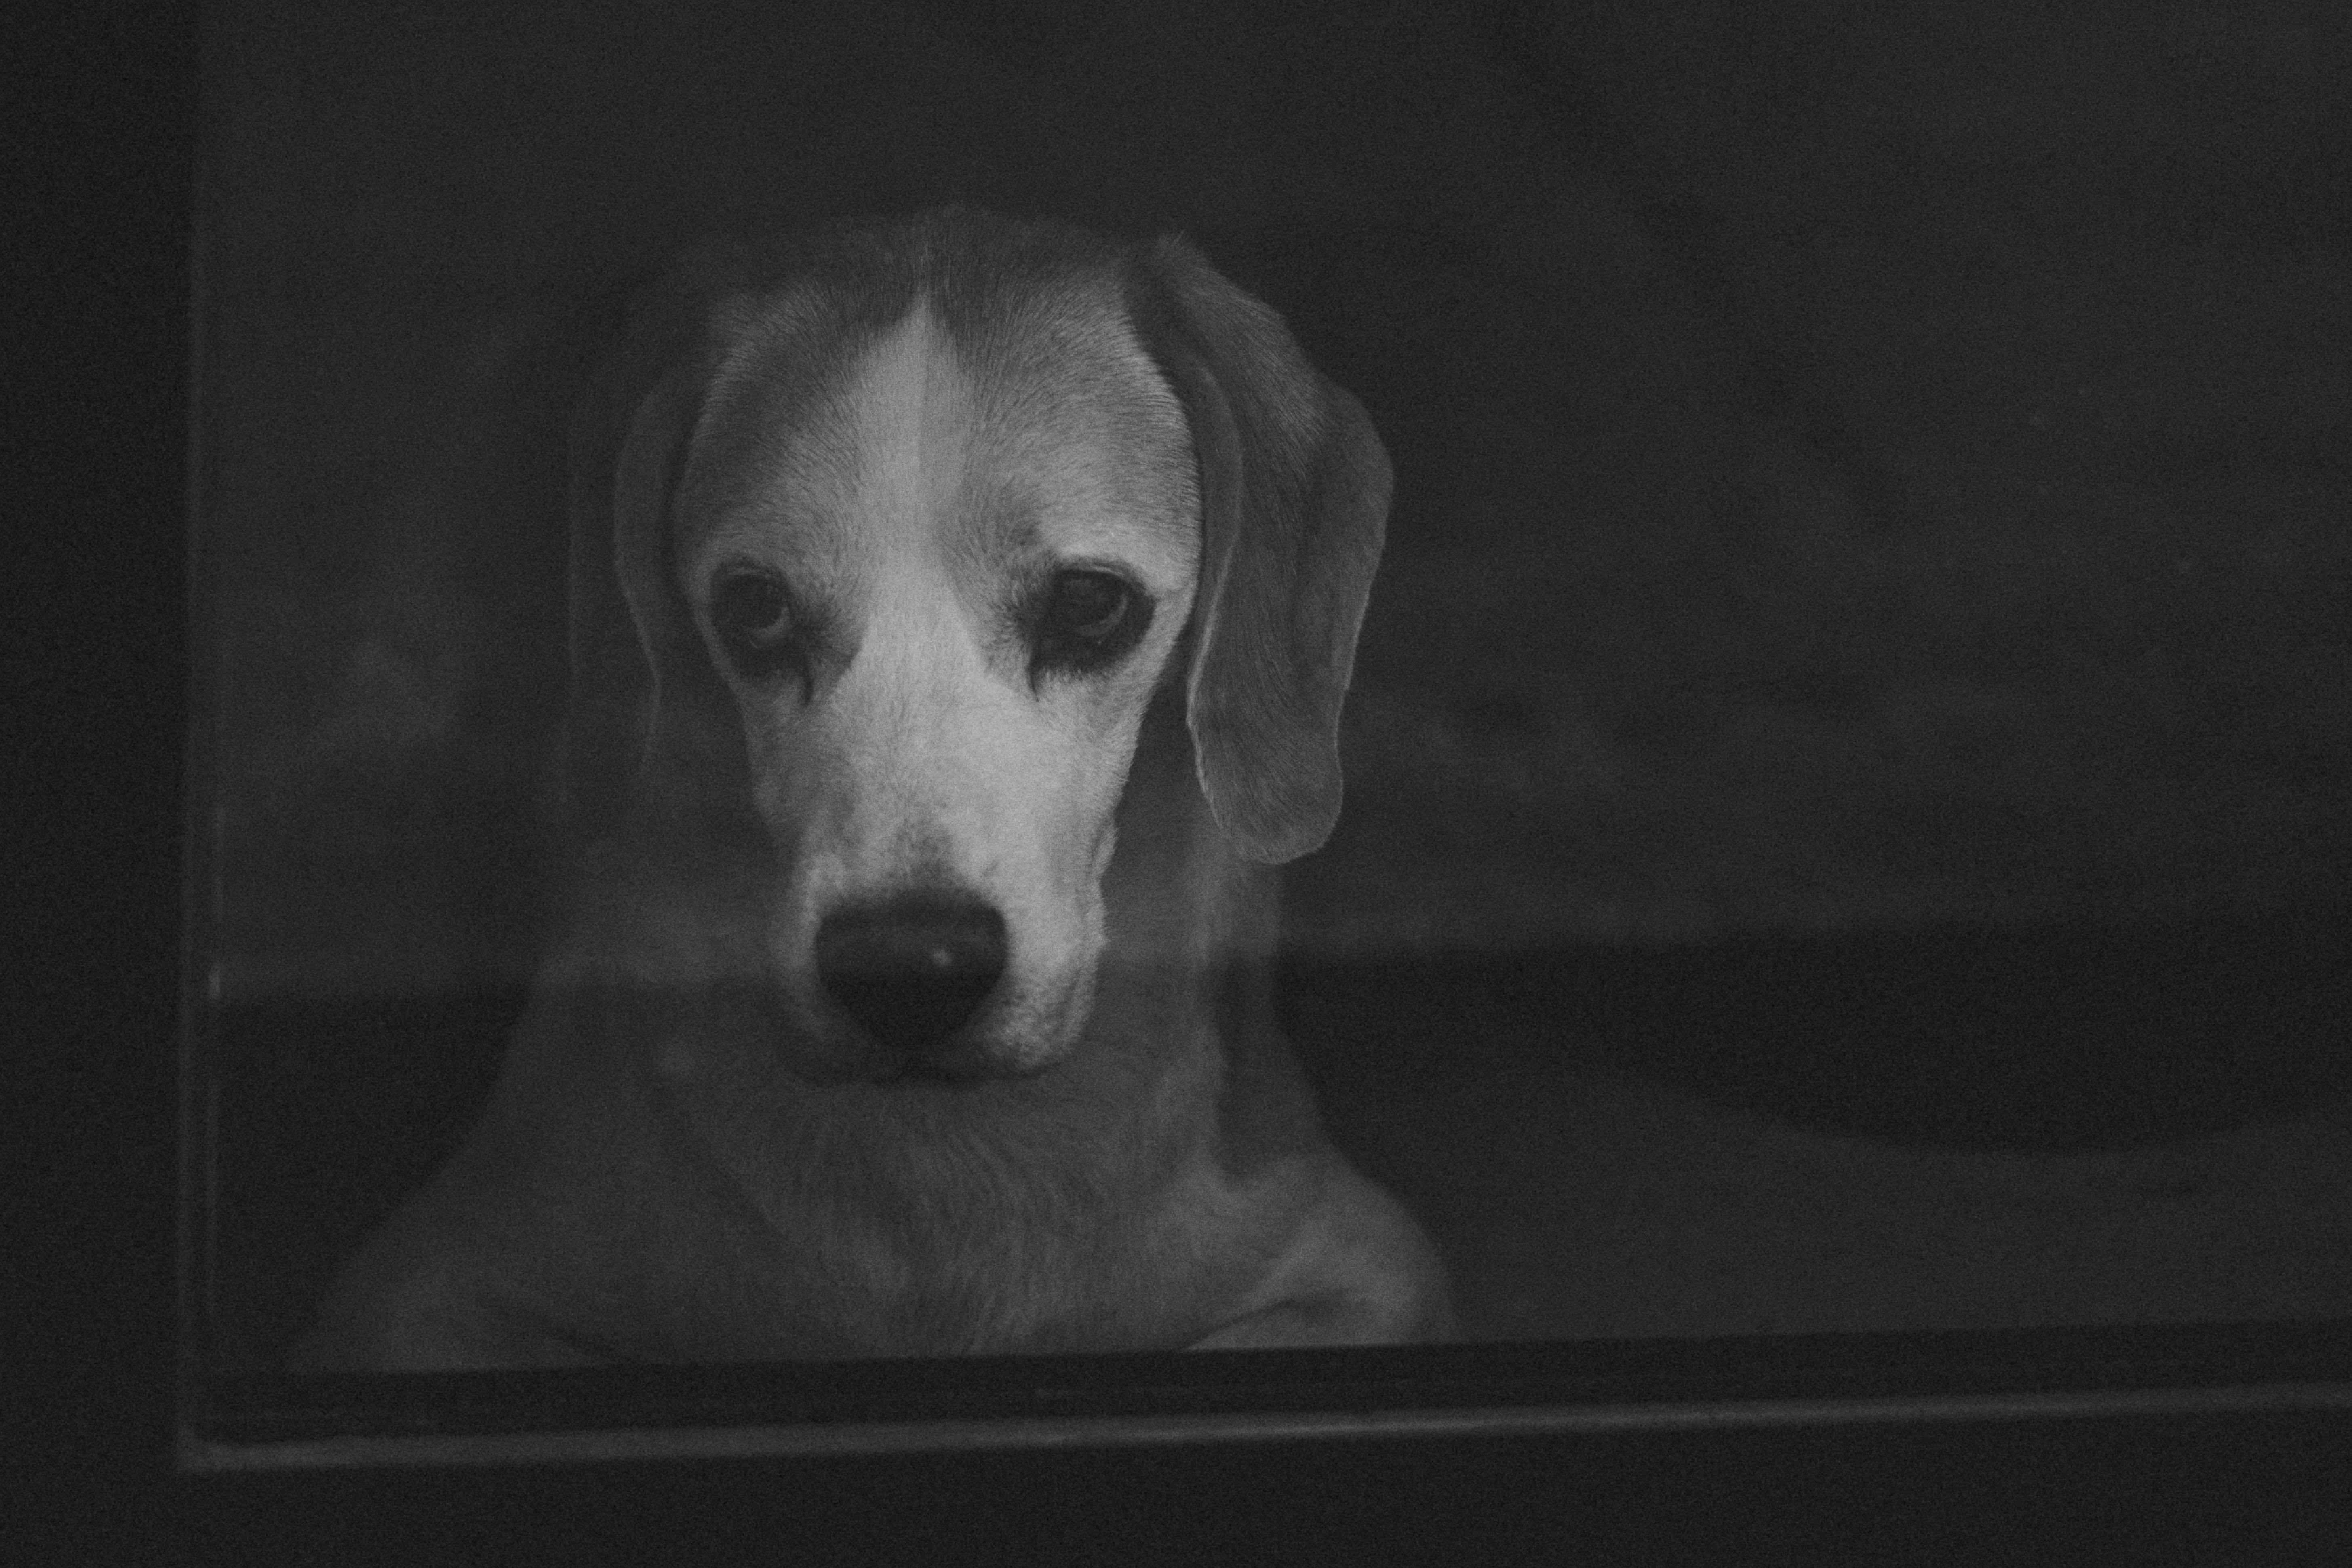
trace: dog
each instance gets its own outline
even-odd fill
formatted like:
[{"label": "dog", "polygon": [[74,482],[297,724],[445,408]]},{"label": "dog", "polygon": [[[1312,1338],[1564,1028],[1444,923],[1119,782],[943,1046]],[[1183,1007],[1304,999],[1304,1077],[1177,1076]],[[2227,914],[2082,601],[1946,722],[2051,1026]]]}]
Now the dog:
[{"label": "dog", "polygon": [[1064,225],[944,209],[689,250],[641,297],[572,425],[572,693],[561,770],[573,846],[553,940],[483,1119],[448,1165],[361,1248],[290,1359],[296,1369],[397,1370],[1363,1344],[1446,1340],[1455,1328],[1441,1256],[1412,1216],[1330,1146],[1270,1007],[1278,865],[1324,843],[1339,810],[1339,715],[1385,531],[1391,465],[1360,405],[1310,367],[1280,319],[1178,237],[1129,243]]}]

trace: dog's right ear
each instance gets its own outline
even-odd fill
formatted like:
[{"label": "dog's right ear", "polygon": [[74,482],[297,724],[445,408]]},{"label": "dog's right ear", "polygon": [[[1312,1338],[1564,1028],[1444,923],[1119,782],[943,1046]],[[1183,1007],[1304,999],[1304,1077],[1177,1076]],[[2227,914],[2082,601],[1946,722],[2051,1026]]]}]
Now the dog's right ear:
[{"label": "dog's right ear", "polygon": [[748,254],[740,244],[718,243],[688,250],[637,292],[617,342],[601,363],[578,402],[570,435],[569,695],[562,750],[562,803],[566,827],[583,843],[601,837],[616,823],[652,754],[667,697],[700,654],[691,619],[669,578],[670,505],[681,463],[709,384],[723,302],[749,287]]},{"label": "dog's right ear", "polygon": [[1129,300],[1146,341],[1188,416],[1202,484],[1202,557],[1194,615],[1198,631],[1186,704],[1201,784],[1219,826],[1246,859],[1277,865],[1319,847],[1334,828],[1343,795],[1339,726],[1362,618],[1382,546],[1391,481],[1391,463],[1361,404],[1309,364],[1279,315],[1223,277],[1189,242],[1171,237],[1142,254]]}]

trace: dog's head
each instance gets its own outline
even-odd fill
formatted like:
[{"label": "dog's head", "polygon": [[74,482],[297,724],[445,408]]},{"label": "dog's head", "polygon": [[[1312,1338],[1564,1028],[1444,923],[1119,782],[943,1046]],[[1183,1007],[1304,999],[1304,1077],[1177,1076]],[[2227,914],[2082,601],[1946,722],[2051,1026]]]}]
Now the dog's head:
[{"label": "dog's head", "polygon": [[1319,846],[1339,810],[1339,714],[1386,519],[1390,466],[1360,405],[1308,366],[1281,322],[1177,238],[1130,247],[1072,228],[941,212],[685,256],[645,295],[574,424],[569,801],[583,833],[725,838],[729,817],[752,831],[718,851],[758,893],[759,962],[784,1007],[787,1061],[809,1079],[973,1078],[1033,1071],[1066,1055],[1085,1026],[1106,934],[1101,886],[1144,710],[1165,681],[1180,680],[1200,787],[1220,832],[1244,858],[1279,863]]}]

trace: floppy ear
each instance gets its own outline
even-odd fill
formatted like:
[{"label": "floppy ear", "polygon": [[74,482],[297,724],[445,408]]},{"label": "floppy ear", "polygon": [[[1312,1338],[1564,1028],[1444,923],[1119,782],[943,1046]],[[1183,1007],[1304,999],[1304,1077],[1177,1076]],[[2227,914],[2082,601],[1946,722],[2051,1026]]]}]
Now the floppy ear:
[{"label": "floppy ear", "polygon": [[1391,464],[1360,404],[1307,363],[1277,314],[1223,279],[1188,241],[1171,236],[1149,251],[1135,309],[1139,325],[1186,411],[1200,468],[1203,536],[1187,708],[1201,783],[1217,823],[1248,859],[1276,864],[1317,849],[1333,830],[1342,795],[1338,726],[1364,609],[1382,544],[1391,482]]},{"label": "floppy ear", "polygon": [[657,729],[680,693],[681,677],[701,655],[689,615],[668,579],[670,501],[680,463],[709,384],[714,318],[724,298],[746,281],[742,247],[726,244],[689,250],[639,294],[622,333],[581,397],[571,430],[569,618],[571,688],[563,745],[563,815],[583,841],[598,837],[617,820],[652,753]]}]

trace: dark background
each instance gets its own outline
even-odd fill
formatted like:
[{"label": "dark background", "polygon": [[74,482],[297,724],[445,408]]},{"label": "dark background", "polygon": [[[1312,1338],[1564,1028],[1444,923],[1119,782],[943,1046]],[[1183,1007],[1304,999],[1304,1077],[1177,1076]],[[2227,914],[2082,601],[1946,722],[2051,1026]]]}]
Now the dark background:
[{"label": "dark background", "polygon": [[1332,846],[1293,869],[1286,1013],[1342,1143],[1430,1219],[1482,1337],[1539,1338],[2344,1315],[2352,1306],[2352,1133],[2344,1121],[2345,876],[2352,862],[2352,303],[2344,23],[2329,6],[1772,5],[1264,6],[1189,0],[1152,6],[222,7],[204,56],[199,507],[205,538],[209,989],[219,1046],[217,1352],[233,1367],[267,1362],[341,1256],[460,1135],[523,996],[547,861],[535,805],[562,689],[562,425],[599,295],[698,233],[950,199],[1193,235],[1370,408],[1398,465],[1398,500],[1348,715],[1349,807]]},{"label": "dark background", "polygon": [[1144,229],[1182,227],[1286,313],[1318,362],[1366,401],[1398,461],[1398,499],[1349,718],[1349,803],[1338,840],[1292,877],[1292,934],[1304,952],[1353,955],[1913,924],[2242,912],[2337,897],[2352,858],[2351,301],[2343,15],[2331,5],[1719,3],[1307,5],[1140,5],[221,7],[207,58],[203,498],[216,555],[222,983],[232,996],[510,984],[536,952],[532,789],[561,692],[562,444],[588,300],[698,233],[954,198]]}]

